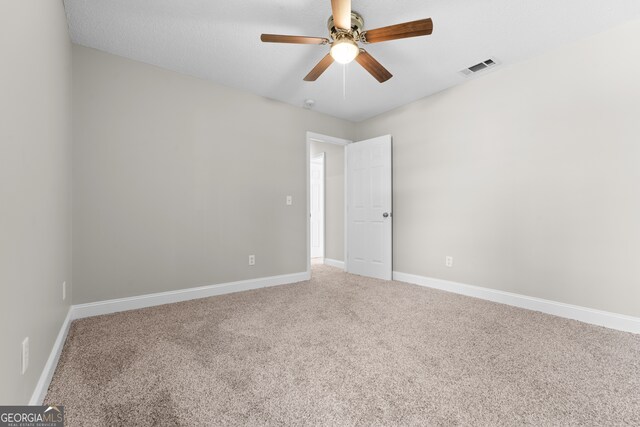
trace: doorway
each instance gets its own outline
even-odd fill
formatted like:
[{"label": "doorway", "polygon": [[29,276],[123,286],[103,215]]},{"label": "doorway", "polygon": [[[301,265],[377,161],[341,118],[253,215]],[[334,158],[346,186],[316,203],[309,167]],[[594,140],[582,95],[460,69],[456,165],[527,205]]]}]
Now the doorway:
[{"label": "doorway", "polygon": [[306,141],[306,151],[307,225],[307,274],[311,277],[311,261],[315,264],[324,264],[344,269],[345,229],[345,147],[352,141],[315,133],[308,131]]},{"label": "doorway", "polygon": [[[311,279],[311,261],[339,268],[348,272],[388,280],[392,278],[392,140],[390,135],[357,142],[311,132],[307,132],[306,144],[307,232],[307,276]],[[311,186],[313,163],[320,163],[318,154],[323,154],[322,198],[316,196]],[[313,215],[312,211],[317,209],[323,212]]]}]

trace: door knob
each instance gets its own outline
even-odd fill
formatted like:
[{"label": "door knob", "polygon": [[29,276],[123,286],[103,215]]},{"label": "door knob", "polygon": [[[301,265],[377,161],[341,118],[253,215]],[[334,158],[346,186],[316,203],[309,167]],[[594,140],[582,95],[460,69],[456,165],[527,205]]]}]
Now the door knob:
[{"label": "door knob", "polygon": [[390,216],[390,214],[386,212],[385,212],[382,214],[384,218],[386,218]]}]

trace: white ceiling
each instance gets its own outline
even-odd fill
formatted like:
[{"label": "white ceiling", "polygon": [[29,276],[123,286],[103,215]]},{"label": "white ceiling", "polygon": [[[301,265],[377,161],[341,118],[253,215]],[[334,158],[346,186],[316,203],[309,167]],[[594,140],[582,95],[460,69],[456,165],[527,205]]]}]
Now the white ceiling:
[{"label": "white ceiling", "polygon": [[[328,51],[328,46],[275,44],[260,43],[260,33],[271,33],[328,37],[326,22],[331,13],[330,0],[65,0],[71,36],[75,43],[248,91],[299,106],[308,98],[315,100],[314,110],[353,121],[360,121],[469,80],[457,72],[492,56],[502,63],[497,69],[540,54],[545,51],[599,32],[640,16],[640,0],[352,0],[352,7],[365,18],[365,30],[428,17],[434,20],[434,33],[428,36],[369,45],[365,48],[395,76],[381,85],[355,62],[346,66],[346,81],[343,77],[343,66],[334,63],[316,82],[303,82],[303,78]],[[346,100],[343,96],[343,82],[346,82]]]}]

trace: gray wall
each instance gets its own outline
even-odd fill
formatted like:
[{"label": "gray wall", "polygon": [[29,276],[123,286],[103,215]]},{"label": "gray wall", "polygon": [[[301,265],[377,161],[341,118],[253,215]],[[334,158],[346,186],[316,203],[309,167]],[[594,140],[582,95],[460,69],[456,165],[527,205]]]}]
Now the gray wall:
[{"label": "gray wall", "polygon": [[[0,343],[0,404],[26,404],[29,400],[68,310],[71,280],[71,73],[71,46],[62,2],[58,0],[39,1],[7,0],[0,2],[0,51],[2,55],[0,74],[0,286],[2,291],[0,299],[1,326]],[[21,342],[26,337],[30,338],[30,363],[26,375],[21,375]],[[62,301],[62,281],[68,281],[67,302]]]},{"label": "gray wall", "polygon": [[344,261],[344,213],[345,209],[344,204],[344,146],[327,143],[310,142],[310,152],[312,156],[321,153],[325,152],[325,258],[341,261]]},{"label": "gray wall", "polygon": [[[473,81],[356,125],[82,47],[74,47],[75,123],[74,282],[81,283],[73,301],[79,303],[305,270],[304,171],[304,135],[307,130],[356,140],[391,133],[394,138],[394,270],[450,280],[626,314],[639,316],[640,268],[635,258],[640,251],[640,198],[634,189],[638,179],[639,90],[640,58],[630,54],[640,33],[640,24],[635,22],[520,64],[504,68]],[[330,236],[326,257],[343,260],[342,245]],[[247,267],[247,254],[256,253],[257,266]],[[294,206],[287,209],[283,200],[288,193],[294,196]],[[454,256],[454,268],[445,268],[444,257]]]},{"label": "gray wall", "polygon": [[[74,295],[74,304],[268,276],[306,271],[306,132],[311,131],[346,138],[352,137],[353,125],[348,122],[80,46],[73,46],[74,91],[74,282],[79,284]],[[256,266],[248,266],[248,254],[256,254]],[[286,195],[293,195],[293,206],[285,206]]]},{"label": "gray wall", "polygon": [[[640,20],[495,73],[358,124],[358,139],[392,133],[394,148],[394,271],[445,279],[640,317],[640,192],[638,188],[640,181],[640,57],[637,53],[640,36]],[[454,256],[454,268],[445,268],[446,255]]]}]

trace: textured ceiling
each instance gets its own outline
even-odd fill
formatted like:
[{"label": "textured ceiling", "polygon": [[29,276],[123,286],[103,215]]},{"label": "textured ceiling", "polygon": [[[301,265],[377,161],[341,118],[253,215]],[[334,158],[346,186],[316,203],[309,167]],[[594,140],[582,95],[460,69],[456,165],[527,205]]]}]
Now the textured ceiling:
[{"label": "textured ceiling", "polygon": [[[640,0],[352,0],[353,9],[363,16],[368,29],[429,17],[434,21],[434,35],[369,45],[366,49],[395,76],[384,84],[378,83],[355,62],[345,67],[336,63],[315,82],[303,82],[303,77],[328,51],[328,46],[273,44],[260,43],[260,33],[272,33],[328,37],[326,22],[331,13],[330,0],[248,0],[236,1],[206,0],[65,0],[71,36],[75,43],[248,91],[299,106],[308,98],[315,100],[314,110],[353,121],[360,121],[469,80],[457,72],[492,56],[502,63],[494,70],[529,58],[572,41],[586,37],[640,16]],[[481,78],[482,73],[471,78]]]}]

